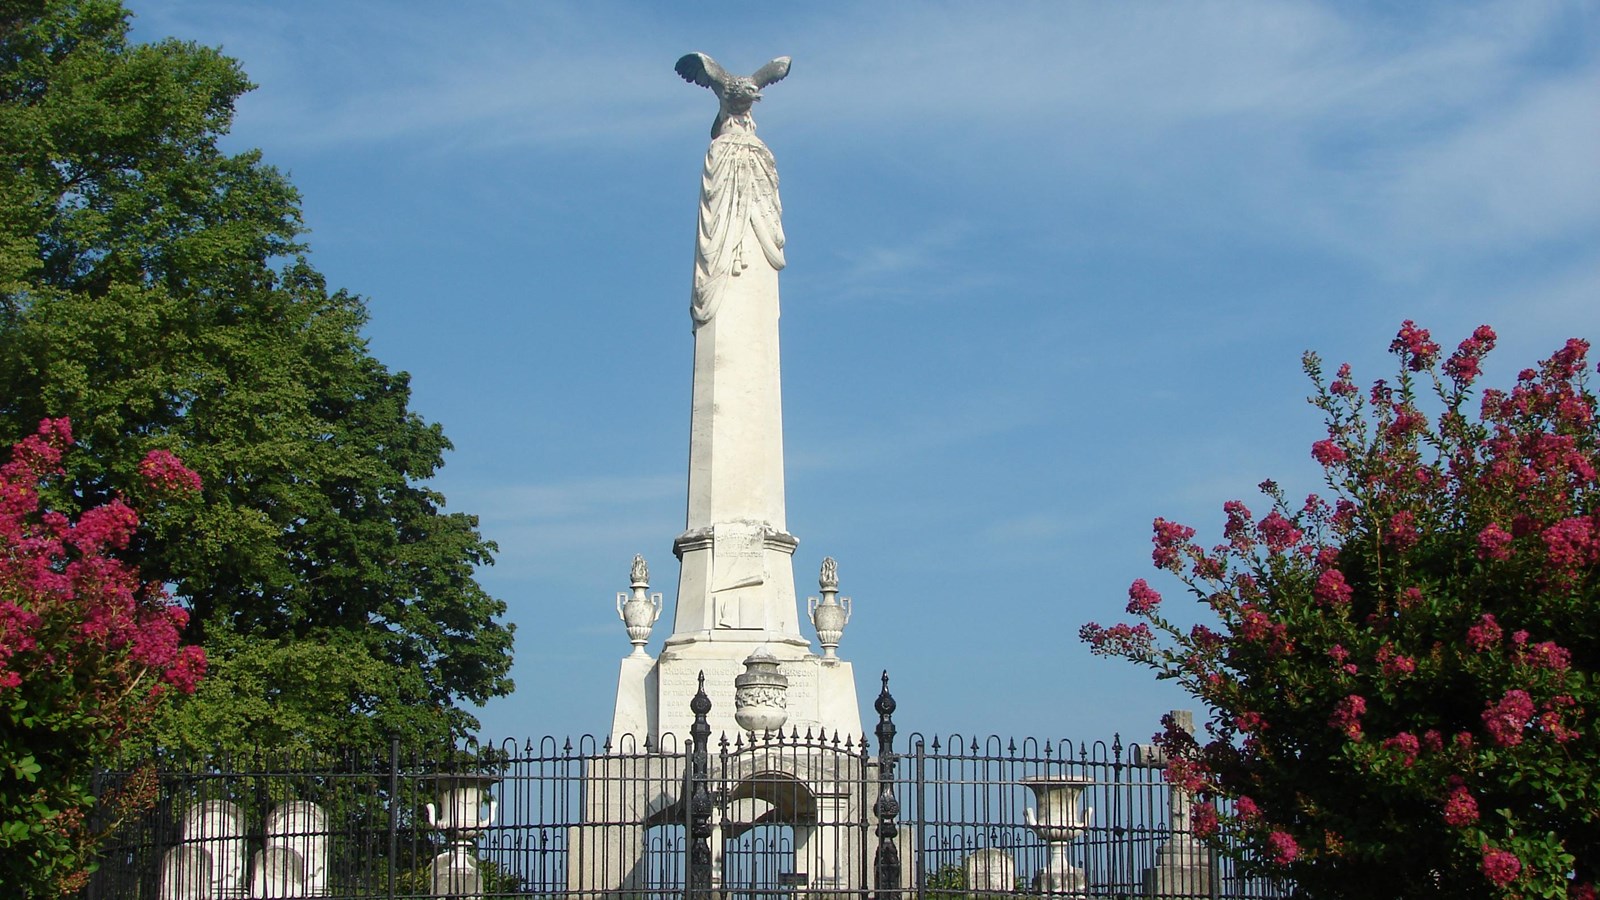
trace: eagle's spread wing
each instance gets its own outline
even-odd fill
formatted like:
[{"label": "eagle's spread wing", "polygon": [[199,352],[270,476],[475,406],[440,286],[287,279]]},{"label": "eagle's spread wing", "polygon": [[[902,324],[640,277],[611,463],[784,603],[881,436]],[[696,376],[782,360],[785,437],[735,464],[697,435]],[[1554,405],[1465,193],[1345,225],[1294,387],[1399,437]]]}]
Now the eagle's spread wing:
[{"label": "eagle's spread wing", "polygon": [[[678,60],[674,70],[687,82],[711,89],[720,93],[720,89],[728,83],[730,77],[713,59],[704,53],[694,52],[685,55]],[[785,73],[787,70],[787,60],[785,60]]]},{"label": "eagle's spread wing", "polygon": [[[783,56],[774,59],[752,74],[751,79],[758,89],[780,81],[790,72],[791,57]],[[678,64],[682,66],[682,61]]]}]

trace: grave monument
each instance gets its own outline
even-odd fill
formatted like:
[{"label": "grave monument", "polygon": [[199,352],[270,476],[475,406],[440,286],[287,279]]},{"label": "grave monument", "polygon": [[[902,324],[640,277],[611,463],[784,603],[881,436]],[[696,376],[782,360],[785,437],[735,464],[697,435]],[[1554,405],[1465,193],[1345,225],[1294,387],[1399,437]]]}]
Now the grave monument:
[{"label": "grave monument", "polygon": [[[756,132],[751,110],[762,88],[781,80],[790,70],[787,56],[772,60],[749,77],[731,75],[705,54],[691,53],[679,60],[675,69],[686,81],[710,88],[720,100],[701,182],[690,307],[694,352],[686,527],[672,545],[681,566],[671,632],[658,659],[642,653],[647,581],[641,581],[642,562],[636,563],[632,580],[634,599],[618,603],[637,651],[622,661],[611,735],[660,740],[666,733],[684,739],[692,718],[689,702],[704,671],[713,733],[737,734],[735,682],[757,650],[776,659],[786,683],[786,728],[859,736],[863,733],[852,668],[829,647],[819,656],[801,632],[792,561],[798,542],[786,526],[779,344],[779,273],[786,264],[776,161]],[[836,647],[849,608],[833,599],[838,577],[830,560],[820,584],[824,598],[816,603],[825,640]]]},{"label": "grave monument", "polygon": [[[861,766],[862,723],[851,665],[835,652],[852,609],[849,598],[839,598],[837,566],[827,558],[808,609],[824,653],[817,654],[801,630],[792,560],[798,541],[786,525],[779,342],[779,273],[787,263],[776,161],[756,132],[751,110],[765,88],[788,75],[790,58],[775,58],[748,77],[732,75],[703,53],[690,53],[675,64],[682,79],[712,90],[720,103],[702,173],[690,302],[694,360],[685,530],[671,544],[681,566],[670,632],[657,658],[645,650],[662,609],[661,594],[651,594],[645,559],[634,558],[629,591],[618,594],[617,607],[633,651],[622,659],[607,755],[586,771],[584,822],[568,834],[568,880],[573,890],[638,889],[652,882],[646,846],[685,821],[684,758],[694,717],[690,702],[702,688],[712,703],[708,718],[713,742],[725,736],[734,749],[716,755],[723,795],[713,816],[713,884],[722,884],[725,843],[757,829],[788,828],[786,859],[773,861],[782,884],[825,890],[857,890],[864,870],[858,829],[870,800]],[[773,743],[772,731],[793,737]]]}]

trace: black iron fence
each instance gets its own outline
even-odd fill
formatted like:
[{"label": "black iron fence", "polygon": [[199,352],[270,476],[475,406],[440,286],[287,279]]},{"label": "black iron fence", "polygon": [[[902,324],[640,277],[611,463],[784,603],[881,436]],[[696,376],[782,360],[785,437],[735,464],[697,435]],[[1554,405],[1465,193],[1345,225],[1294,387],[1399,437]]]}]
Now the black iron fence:
[{"label": "black iron fence", "polygon": [[[423,751],[400,746],[315,756],[156,761],[156,806],[116,828],[83,900],[275,897],[382,898],[461,896],[657,900],[793,899],[802,895],[854,895],[866,900],[952,900],[1030,894],[1070,897],[1287,897],[1286,888],[1250,877],[1188,833],[1189,798],[1168,787],[1147,749],[1111,744],[910,734],[899,751],[886,678],[872,737],[799,732],[711,737],[705,718],[711,702],[700,693],[690,740],[529,740],[467,750]],[[132,770],[104,774],[102,789],[139,776]]]}]

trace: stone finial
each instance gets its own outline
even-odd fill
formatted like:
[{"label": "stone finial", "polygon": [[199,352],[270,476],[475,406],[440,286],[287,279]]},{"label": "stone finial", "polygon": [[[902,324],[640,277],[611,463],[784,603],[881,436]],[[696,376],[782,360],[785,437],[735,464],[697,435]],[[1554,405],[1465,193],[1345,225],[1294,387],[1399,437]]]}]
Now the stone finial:
[{"label": "stone finial", "polygon": [[836,560],[827,556],[822,563],[819,579],[819,585],[822,598],[808,597],[807,602],[810,619],[817,632],[818,640],[824,651],[823,660],[837,660],[836,650],[854,607],[850,597],[836,597],[838,589],[838,577]]},{"label": "stone finial", "polygon": [[633,646],[632,657],[647,657],[644,648],[660,615],[662,606],[662,593],[648,594],[648,569],[642,555],[636,555],[631,566],[631,592],[618,592],[616,602],[617,610]]},{"label": "stone finial", "polygon": [[819,587],[823,592],[836,591],[838,586],[837,562],[831,557],[825,557],[822,562],[819,577]]}]

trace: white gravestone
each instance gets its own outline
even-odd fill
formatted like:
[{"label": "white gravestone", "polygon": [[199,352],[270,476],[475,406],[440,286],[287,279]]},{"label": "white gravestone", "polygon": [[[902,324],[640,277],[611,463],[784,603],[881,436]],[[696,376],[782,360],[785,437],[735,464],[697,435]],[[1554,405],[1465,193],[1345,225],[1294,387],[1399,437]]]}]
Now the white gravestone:
[{"label": "white gravestone", "polygon": [[1006,851],[994,848],[975,851],[963,861],[967,890],[974,893],[1013,892],[1016,888],[1015,860]]},{"label": "white gravestone", "polygon": [[318,896],[326,893],[328,842],[326,814],[317,804],[307,801],[290,801],[275,807],[266,820],[264,849],[256,855],[255,877],[252,883],[253,893],[260,897]]},{"label": "white gravestone", "polygon": [[163,861],[159,894],[165,900],[238,897],[242,893],[246,855],[243,815],[237,804],[224,800],[210,800],[195,803],[186,811],[181,822],[179,845],[169,850]]}]

